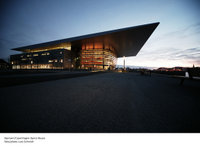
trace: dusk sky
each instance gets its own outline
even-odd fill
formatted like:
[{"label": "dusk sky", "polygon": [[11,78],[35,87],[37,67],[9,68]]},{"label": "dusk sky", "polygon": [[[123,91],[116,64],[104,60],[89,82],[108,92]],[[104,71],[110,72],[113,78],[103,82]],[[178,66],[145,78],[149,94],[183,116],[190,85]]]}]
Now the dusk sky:
[{"label": "dusk sky", "polygon": [[[8,59],[9,55],[19,53],[21,52],[10,51],[10,49],[23,46],[72,37],[116,29],[157,22],[161,23],[140,51],[137,56],[126,58],[126,64],[134,66],[162,67],[187,66],[200,66],[200,2],[197,0],[97,0],[45,0],[1,0],[0,5],[0,58]],[[123,65],[123,59],[118,58],[118,65]]]}]

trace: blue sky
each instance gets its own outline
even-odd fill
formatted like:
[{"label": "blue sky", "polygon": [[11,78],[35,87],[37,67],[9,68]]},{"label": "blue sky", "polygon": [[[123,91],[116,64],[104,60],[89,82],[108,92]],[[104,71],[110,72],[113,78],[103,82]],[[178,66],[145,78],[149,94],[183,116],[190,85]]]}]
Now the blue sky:
[{"label": "blue sky", "polygon": [[[169,67],[178,66],[191,66],[194,64],[200,67],[200,2],[197,0],[98,0],[74,0],[70,1],[64,0],[5,0],[0,2],[0,58],[7,59],[10,54],[15,54],[16,52],[9,50],[12,48],[50,41],[60,39],[93,33],[116,29],[155,22],[159,22],[161,23],[140,51],[137,56],[126,58],[126,65],[145,66],[156,67],[165,66]],[[122,59],[118,59],[118,64],[123,64]]]}]

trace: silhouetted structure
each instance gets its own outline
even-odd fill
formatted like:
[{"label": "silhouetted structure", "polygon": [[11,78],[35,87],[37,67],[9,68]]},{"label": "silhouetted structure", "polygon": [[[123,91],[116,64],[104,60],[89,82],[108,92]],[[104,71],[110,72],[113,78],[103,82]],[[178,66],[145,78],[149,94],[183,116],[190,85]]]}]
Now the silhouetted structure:
[{"label": "silhouetted structure", "polygon": [[115,68],[116,62],[118,57],[129,56],[136,56],[139,51],[156,28],[159,23],[153,23],[144,25],[126,28],[93,34],[76,37],[54,41],[33,45],[22,47],[16,48],[12,50],[14,50],[23,52],[23,54],[13,55],[12,54],[11,59],[12,69],[64,69],[68,68],[81,69],[104,70],[110,69],[111,70]]},{"label": "silhouetted structure", "polygon": [[0,70],[3,70],[10,69],[10,64],[5,61],[2,59],[0,59]]}]

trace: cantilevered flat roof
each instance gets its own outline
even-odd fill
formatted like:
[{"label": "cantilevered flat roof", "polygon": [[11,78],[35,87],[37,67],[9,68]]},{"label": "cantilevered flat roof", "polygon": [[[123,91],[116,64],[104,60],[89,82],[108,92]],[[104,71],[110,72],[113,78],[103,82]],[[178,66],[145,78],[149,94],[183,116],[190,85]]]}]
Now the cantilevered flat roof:
[{"label": "cantilevered flat roof", "polygon": [[71,45],[73,50],[73,46],[80,47],[82,46],[82,44],[94,42],[101,42],[103,43],[112,45],[115,49],[116,51],[117,57],[130,56],[136,56],[137,54],[148,39],[159,24],[158,22],[155,23],[147,24],[136,26],[125,28],[114,30],[97,33],[86,35],[75,37],[59,40],[52,41],[33,45],[16,48],[12,49],[13,50],[19,51],[26,52],[27,49],[31,51],[31,50],[39,48],[43,48],[51,46],[55,46],[61,44],[66,43]]}]

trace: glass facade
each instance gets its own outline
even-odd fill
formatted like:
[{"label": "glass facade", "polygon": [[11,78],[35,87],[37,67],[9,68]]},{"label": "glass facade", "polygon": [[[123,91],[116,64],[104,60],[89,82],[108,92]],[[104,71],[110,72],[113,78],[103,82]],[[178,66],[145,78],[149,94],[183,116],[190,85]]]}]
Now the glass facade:
[{"label": "glass facade", "polygon": [[110,45],[106,45],[102,43],[86,43],[88,44],[83,44],[81,50],[81,68],[84,69],[102,70],[110,70],[115,68],[116,64],[117,58],[114,48]]},{"label": "glass facade", "polygon": [[117,59],[116,56],[115,50],[111,45],[100,43],[96,42],[98,43],[89,43],[85,44],[85,43],[80,46],[74,47],[72,47],[72,50],[62,49],[53,49],[45,51],[44,50],[42,51],[38,50],[38,52],[27,52],[22,54],[12,55],[11,56],[12,69],[76,69],[97,70],[111,70],[115,68]]},{"label": "glass facade", "polygon": [[71,63],[67,60],[70,58],[70,51],[69,51],[65,49],[56,49],[58,50],[42,51],[43,52],[26,53],[14,55],[11,55],[11,59],[12,69],[59,69],[70,68]]}]

